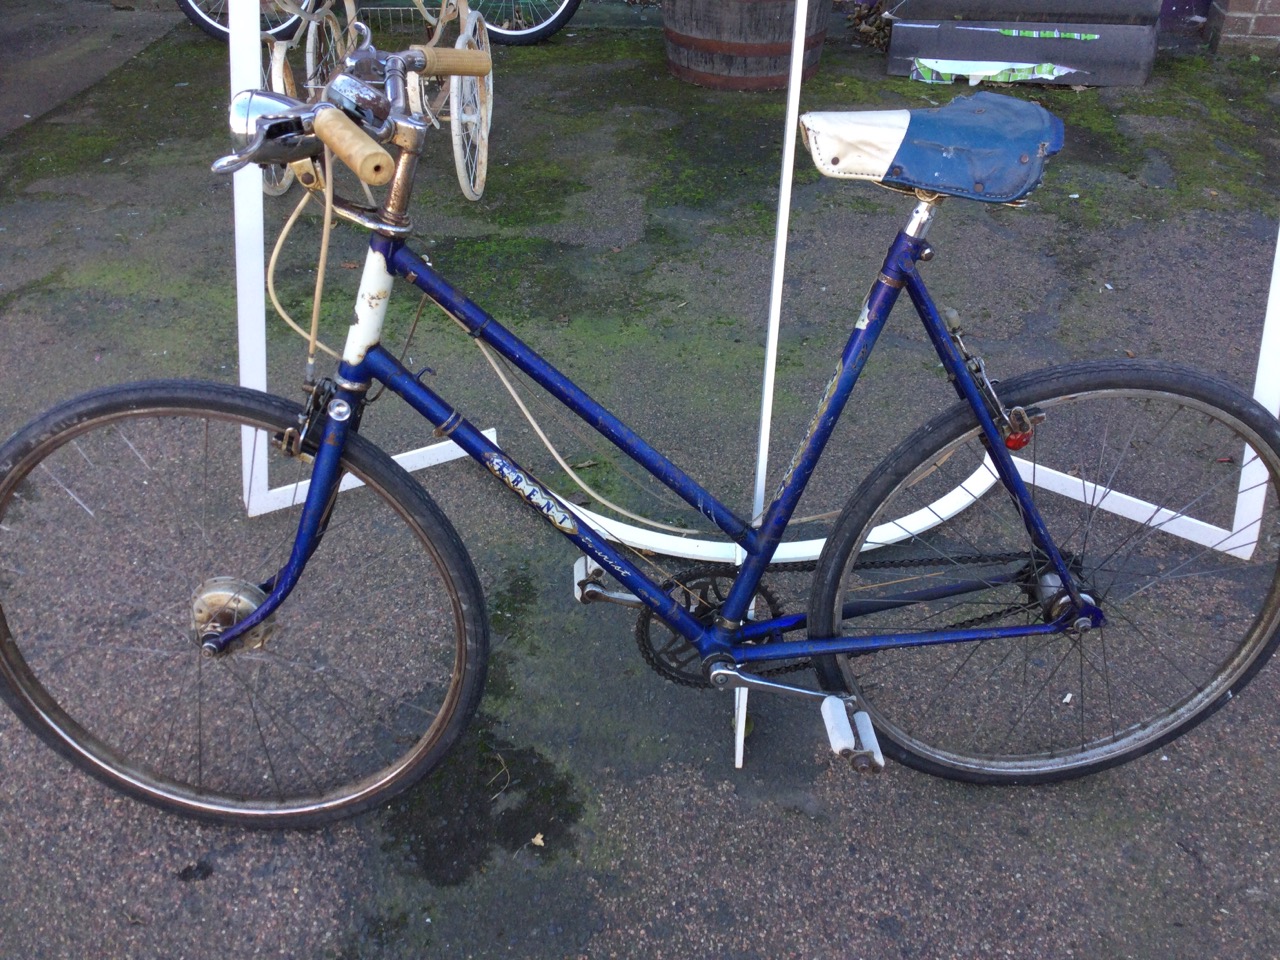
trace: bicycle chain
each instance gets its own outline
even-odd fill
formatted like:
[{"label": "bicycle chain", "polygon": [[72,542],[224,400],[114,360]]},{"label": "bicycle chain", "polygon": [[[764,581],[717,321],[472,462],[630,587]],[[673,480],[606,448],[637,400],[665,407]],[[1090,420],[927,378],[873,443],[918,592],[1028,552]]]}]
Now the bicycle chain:
[{"label": "bicycle chain", "polygon": [[[652,611],[646,607],[638,614],[635,631],[637,645],[645,662],[660,675],[676,684],[697,688],[709,688],[710,684],[702,676],[683,669],[677,661],[663,657],[663,653],[674,650],[671,644],[661,650],[655,648],[651,630],[654,619]],[[957,557],[861,561],[853,565],[852,570],[885,569],[914,569],[927,566],[963,566],[1014,562],[1026,558],[1024,553],[1008,552],[988,555],[964,555]],[[739,569],[730,564],[712,564],[687,569],[670,578],[663,585],[668,592],[678,586],[692,595],[696,593],[689,584],[718,577],[732,581]],[[1033,601],[1022,604],[1012,604],[1004,608],[952,624],[944,629],[967,629],[998,620],[1010,614],[1034,608],[1039,605]],[[765,677],[778,676],[806,669],[812,665],[808,657],[781,666],[752,670],[754,674]],[[803,563],[769,564],[765,574],[782,572],[801,573],[814,572],[817,567],[817,560]],[[770,608],[770,618],[781,616],[781,605],[762,582],[756,592]],[[680,637],[673,637],[676,653],[687,647],[689,653],[694,654],[693,646]],[[705,611],[703,617],[712,615],[719,610],[718,606]],[[772,635],[761,642],[777,642]]]}]

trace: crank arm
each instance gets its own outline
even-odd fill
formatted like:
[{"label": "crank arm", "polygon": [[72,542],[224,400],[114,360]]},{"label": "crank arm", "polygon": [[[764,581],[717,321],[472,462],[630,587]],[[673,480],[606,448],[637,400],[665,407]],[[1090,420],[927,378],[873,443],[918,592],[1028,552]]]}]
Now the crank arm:
[{"label": "crank arm", "polygon": [[[873,725],[868,714],[858,708],[856,696],[851,694],[842,696],[777,682],[740,671],[734,665],[719,663],[711,667],[708,676],[713,687],[720,689],[740,689],[797,695],[821,701],[821,712],[833,753],[851,761],[855,770],[861,773],[877,772],[884,769],[885,763]],[[849,723],[851,710],[853,714],[853,724]]]},{"label": "crank arm", "polygon": [[[721,663],[713,665],[710,669],[708,678],[712,686],[717,689],[744,689],[795,695],[822,701],[832,694],[770,680],[753,674],[742,672],[734,665]],[[857,699],[850,695],[846,699],[852,703]]]}]

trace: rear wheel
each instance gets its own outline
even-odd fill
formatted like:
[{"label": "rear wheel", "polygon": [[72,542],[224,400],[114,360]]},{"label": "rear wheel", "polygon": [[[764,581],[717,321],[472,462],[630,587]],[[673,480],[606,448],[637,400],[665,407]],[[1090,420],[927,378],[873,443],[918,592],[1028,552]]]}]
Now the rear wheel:
[{"label": "rear wheel", "polygon": [[[1044,417],[1028,446],[1014,454],[1020,472],[1076,581],[1106,615],[1105,627],[1077,633],[908,647],[814,661],[824,687],[857,693],[879,729],[885,751],[906,764],[942,776],[977,782],[1042,782],[1082,775],[1133,759],[1184,733],[1240,690],[1272,653],[1280,623],[1280,532],[1276,488],[1280,473],[1280,428],[1260,406],[1224,383],[1173,367],[1126,362],[1067,367],[1005,382],[999,388],[1002,400]],[[822,555],[811,598],[812,636],[908,634],[952,628],[1021,626],[1053,620],[1062,598],[1043,557],[1031,545],[1016,504],[996,479],[972,411],[959,406],[909,437],[862,486],[843,513]]]},{"label": "rear wheel", "polygon": [[[477,707],[486,670],[487,626],[478,579],[455,532],[419,486],[380,450],[356,435],[348,445],[342,467],[365,485],[339,494],[324,537],[296,588],[276,613],[238,648],[214,657],[202,656],[198,638],[241,620],[258,607],[291,547],[311,457],[284,455],[281,438],[298,423],[296,404],[224,385],[166,382],[113,388],[85,396],[45,415],[0,447],[0,693],[35,732],[84,769],[115,787],[170,811],[253,826],[310,826],[367,809],[411,785],[443,757]],[[269,479],[278,508],[252,516],[244,506],[241,437],[249,439],[249,466]]]}]

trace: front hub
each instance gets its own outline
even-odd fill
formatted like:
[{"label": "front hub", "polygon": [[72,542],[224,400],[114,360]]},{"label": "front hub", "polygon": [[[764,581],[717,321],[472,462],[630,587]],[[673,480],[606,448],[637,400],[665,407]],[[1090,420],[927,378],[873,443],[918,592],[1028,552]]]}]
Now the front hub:
[{"label": "front hub", "polygon": [[[206,580],[195,592],[192,599],[192,632],[195,642],[207,650],[206,641],[216,638],[254,613],[266,601],[266,595],[259,586],[235,577],[217,576]],[[274,617],[268,617],[264,622],[242,636],[234,646],[243,649],[258,649],[263,647],[273,633]]]}]

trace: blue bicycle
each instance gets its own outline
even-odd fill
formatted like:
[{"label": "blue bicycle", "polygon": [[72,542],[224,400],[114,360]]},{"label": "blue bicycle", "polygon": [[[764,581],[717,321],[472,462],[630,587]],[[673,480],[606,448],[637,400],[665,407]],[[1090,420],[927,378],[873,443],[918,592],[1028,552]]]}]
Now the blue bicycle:
[{"label": "blue bicycle", "polygon": [[[366,46],[319,104],[245,93],[232,106],[243,147],[216,169],[259,163],[305,164],[316,186],[333,170],[326,147],[387,192],[380,210],[333,199],[332,211],[372,232],[354,317],[336,374],[310,382],[306,405],[222,384],[161,380],[96,390],[45,413],[0,446],[0,693],[34,732],[93,776],[159,807],[222,822],[298,828],[369,809],[410,785],[440,762],[474,713],[485,681],[489,626],[478,576],[454,528],[422,486],[358,430],[373,384],[395,393],[591,559],[591,590],[641,603],[642,651],[664,677],[696,686],[769,691],[813,701],[836,749],[873,770],[888,756],[933,774],[979,783],[1039,783],[1084,775],[1136,758],[1187,731],[1240,691],[1274,651],[1280,625],[1280,424],[1230,384],[1172,365],[1127,361],[1069,365],[997,382],[929,297],[920,267],[934,258],[928,228],[947,197],[1016,205],[1040,183],[1045,161],[1062,146],[1062,123],[1032,103],[982,92],[936,109],[806,114],[805,141],[824,174],[878,182],[915,200],[857,316],[833,375],[774,499],[755,523],[729,509],[444,279],[404,242],[415,166],[430,126],[405,108],[407,71],[488,72],[488,54],[469,50],[430,66],[421,50],[386,55]],[[741,567],[705,566],[660,577],[504,451],[380,344],[393,279],[416,286],[466,332],[547,391],[742,548]],[[960,400],[910,436],[851,494],[817,561],[806,613],[783,613],[765,581],[804,489],[896,300],[906,291]],[[247,503],[246,473],[263,469],[283,498],[283,510]]]}]

